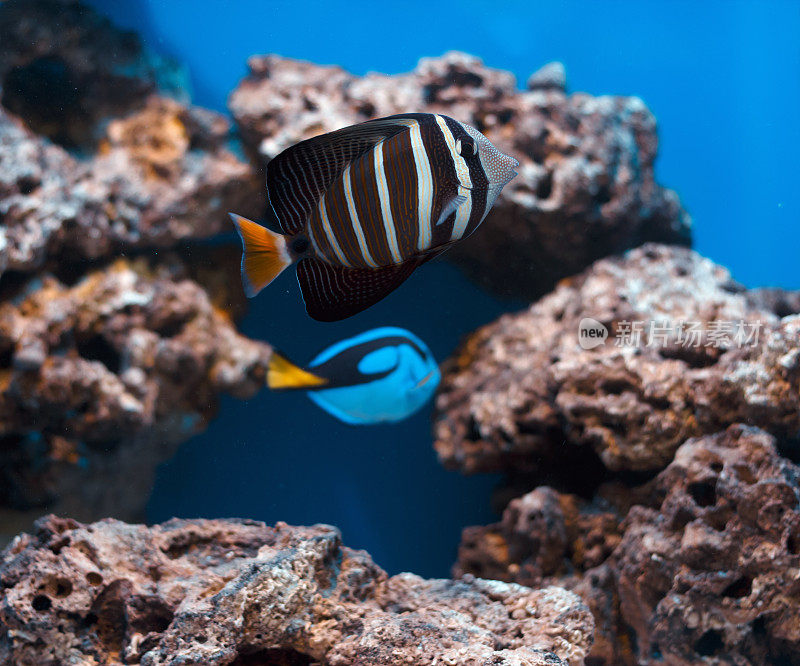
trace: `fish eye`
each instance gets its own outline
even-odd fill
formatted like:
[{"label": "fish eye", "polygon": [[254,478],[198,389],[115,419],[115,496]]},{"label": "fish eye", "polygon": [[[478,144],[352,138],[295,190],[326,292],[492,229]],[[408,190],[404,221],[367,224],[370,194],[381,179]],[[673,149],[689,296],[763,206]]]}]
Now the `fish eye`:
[{"label": "fish eye", "polygon": [[477,147],[474,141],[470,139],[463,140],[459,139],[456,142],[456,149],[459,155],[466,157],[470,157],[477,154]]}]

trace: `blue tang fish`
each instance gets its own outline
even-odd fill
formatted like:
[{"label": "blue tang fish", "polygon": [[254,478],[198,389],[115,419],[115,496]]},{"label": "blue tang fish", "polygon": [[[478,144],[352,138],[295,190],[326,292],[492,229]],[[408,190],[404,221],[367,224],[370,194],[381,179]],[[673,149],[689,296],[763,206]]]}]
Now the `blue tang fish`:
[{"label": "blue tang fish", "polygon": [[267,382],[270,388],[276,390],[306,390],[309,397],[324,410],[345,423],[361,425],[401,421],[420,409],[432,396],[440,380],[440,371],[432,354],[423,341],[407,330],[393,327],[381,327],[339,342],[320,353],[304,369],[274,351],[269,364]]},{"label": "blue tang fish", "polygon": [[314,320],[329,321],[344,319],[373,305],[399,286],[418,267],[474,232],[485,218],[504,186],[516,176],[517,160],[500,152],[479,130],[442,114],[410,113],[372,120],[305,140],[283,151],[268,163],[266,178],[267,192],[280,229],[280,234],[239,216],[231,215],[243,242],[242,277],[246,295],[253,297],[287,267],[294,264],[307,312]]}]

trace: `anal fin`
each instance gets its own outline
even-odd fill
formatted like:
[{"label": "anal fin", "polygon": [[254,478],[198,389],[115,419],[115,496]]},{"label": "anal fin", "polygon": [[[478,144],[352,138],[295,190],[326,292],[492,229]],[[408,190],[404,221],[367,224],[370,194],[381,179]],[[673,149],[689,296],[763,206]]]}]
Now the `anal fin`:
[{"label": "anal fin", "polygon": [[355,315],[381,300],[404,282],[426,258],[412,258],[401,264],[374,269],[333,266],[316,258],[309,258],[301,260],[297,267],[297,274],[308,315],[319,321],[337,321]]}]

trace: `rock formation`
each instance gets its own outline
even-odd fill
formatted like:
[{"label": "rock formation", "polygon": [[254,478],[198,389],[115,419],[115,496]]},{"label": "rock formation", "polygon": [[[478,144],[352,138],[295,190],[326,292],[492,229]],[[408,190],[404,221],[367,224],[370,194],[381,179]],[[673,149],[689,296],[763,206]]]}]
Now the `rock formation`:
[{"label": "rock formation", "polygon": [[89,525],[51,517],[39,521],[34,534],[18,536],[0,557],[0,661],[25,666],[53,663],[141,664],[145,666],[240,666],[260,664],[310,664],[391,666],[435,664],[533,666],[580,664],[591,644],[592,616],[576,595],[554,586],[536,591],[517,585],[471,578],[459,581],[425,580],[408,573],[389,578],[365,552],[343,547],[337,530],[323,525],[305,528],[277,524],[273,529],[253,521],[173,521],[150,528],[108,520]]},{"label": "rock formation", "polygon": [[200,285],[163,266],[153,270],[142,261],[131,263],[121,260],[111,266],[91,273],[70,287],[50,277],[0,307],[0,505],[13,512],[52,510],[81,519],[108,515],[138,517],[146,501],[156,465],[170,456],[179,443],[202,428],[215,413],[218,394],[222,391],[245,397],[262,388],[271,348],[238,335],[227,312],[215,306]]},{"label": "rock formation", "polygon": [[[194,248],[189,262],[186,249],[164,252],[183,241],[204,238],[229,228],[227,211],[235,210],[258,217],[264,208],[263,184],[252,168],[228,150],[230,123],[222,116],[163,95],[177,92],[174,67],[146,52],[135,35],[121,32],[89,8],[73,0],[8,1],[0,5],[0,300],[0,540],[30,525],[30,518],[49,510],[88,520],[110,515],[132,519],[141,517],[155,467],[213,416],[220,391],[249,396],[261,387],[270,347],[239,337],[229,315],[243,311],[238,278],[229,276],[239,260],[231,258],[211,275],[203,260],[226,249]],[[117,257],[140,254],[148,260],[114,263]]]},{"label": "rock formation", "polygon": [[724,432],[691,439],[678,448],[673,461],[653,481],[635,490],[606,487],[588,504],[543,486],[509,504],[499,524],[465,530],[455,573],[480,575],[533,586],[560,585],[577,592],[593,611],[598,632],[588,663],[743,664],[795,663],[800,652],[800,619],[796,612],[800,599],[800,468],[778,454],[774,438],[754,428],[733,425]]},{"label": "rock formation", "polygon": [[87,149],[97,142],[102,121],[138,110],[149,95],[159,89],[185,100],[186,75],[177,64],[146,50],[134,33],[122,31],[86,5],[74,0],[6,0],[0,9],[0,100],[5,108],[28,124],[33,131],[69,148]]},{"label": "rock formation", "polygon": [[497,292],[532,299],[548,291],[557,279],[580,271],[596,259],[649,240],[687,244],[690,223],[674,192],[655,184],[653,168],[657,146],[655,119],[639,98],[595,97],[580,93],[567,95],[563,86],[563,69],[553,65],[531,78],[529,91],[520,92],[511,74],[485,67],[478,58],[451,52],[441,58],[423,59],[412,74],[393,76],[373,74],[358,78],[337,67],[325,67],[274,56],[250,58],[250,72],[230,97],[230,107],[251,157],[263,164],[285,148],[302,139],[372,118],[411,111],[441,112],[473,125],[486,134],[500,149],[521,160],[519,175],[504,190],[501,198],[475,236],[445,255]]},{"label": "rock formation", "polygon": [[[521,313],[507,315],[471,335],[457,352],[443,378],[437,400],[436,449],[444,465],[469,472],[507,470],[537,472],[553,461],[593,451],[608,470],[657,471],[670,462],[678,446],[690,437],[716,432],[735,422],[754,424],[775,435],[784,450],[795,450],[800,421],[800,316],[779,316],[763,306],[768,305],[763,292],[749,297],[747,291],[732,280],[727,270],[687,249],[650,244],[617,258],[600,260],[584,273],[561,283],[554,292]],[[584,318],[592,318],[610,332],[604,344],[584,350],[579,343],[579,325]]]},{"label": "rock formation", "polygon": [[227,211],[236,209],[257,216],[263,205],[262,189],[252,171],[225,148],[228,128],[226,119],[209,111],[183,106],[165,97],[150,97],[139,112],[111,122],[97,152],[90,160],[77,160],[60,147],[31,133],[21,121],[0,110],[0,269],[28,273],[46,267],[64,269],[65,265],[112,256],[142,248],[171,248],[180,241],[206,237],[227,229]]}]

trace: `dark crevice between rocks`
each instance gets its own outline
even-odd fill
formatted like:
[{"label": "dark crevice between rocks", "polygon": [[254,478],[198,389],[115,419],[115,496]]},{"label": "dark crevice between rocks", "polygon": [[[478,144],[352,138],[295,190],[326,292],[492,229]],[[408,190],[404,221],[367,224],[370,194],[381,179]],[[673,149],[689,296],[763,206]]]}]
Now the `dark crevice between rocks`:
[{"label": "dark crevice between rocks", "polygon": [[780,438],[777,443],[777,447],[781,455],[785,457],[795,464],[800,465],[800,432],[792,436]]},{"label": "dark crevice between rocks", "polygon": [[750,596],[752,589],[752,579],[746,576],[744,576],[737,579],[725,588],[722,594],[723,597],[738,599],[744,598]]},{"label": "dark crevice between rocks", "polygon": [[[6,369],[10,368],[11,364],[13,358],[14,350],[12,346],[2,346],[0,349],[0,369]],[[0,298],[0,303],[2,300]]]},{"label": "dark crevice between rocks", "polygon": [[52,606],[52,601],[48,596],[40,594],[33,597],[31,604],[34,610],[38,612],[45,612],[49,611]]},{"label": "dark crevice between rocks", "polygon": [[548,486],[561,493],[572,494],[586,501],[592,501],[603,484],[616,483],[631,489],[640,487],[653,479],[660,471],[659,469],[648,471],[623,471],[615,472],[607,468],[594,450],[587,446],[569,446],[565,444],[562,449],[540,460],[537,471],[532,473],[508,473],[495,490],[492,505],[496,512],[501,513],[511,500],[524,495],[541,486]]},{"label": "dark crevice between rocks", "polygon": [[553,175],[551,171],[547,171],[538,181],[535,190],[536,197],[541,200],[546,200],[550,198],[553,188]]},{"label": "dark crevice between rocks", "polygon": [[0,302],[7,302],[11,301],[22,293],[32,280],[39,279],[29,274],[12,270],[8,270],[0,274]]},{"label": "dark crevice between rocks", "polygon": [[83,101],[86,93],[66,62],[58,56],[46,55],[9,70],[2,83],[2,105],[25,122],[33,132],[44,136],[67,149],[74,150],[90,142],[93,120],[84,108]]},{"label": "dark crevice between rocks", "polygon": [[709,657],[718,655],[723,651],[724,645],[722,634],[716,630],[707,630],[695,643],[694,648],[695,652],[703,657]]},{"label": "dark crevice between rocks", "polygon": [[80,356],[87,360],[100,362],[111,372],[115,374],[119,374],[122,364],[122,359],[118,350],[101,334],[97,334],[89,338],[78,341],[76,347]]},{"label": "dark crevice between rocks", "polygon": [[679,360],[684,362],[689,367],[695,369],[700,369],[712,366],[719,360],[719,354],[720,350],[701,346],[697,347],[690,347],[666,347],[658,349],[658,353],[663,359],[672,360]]},{"label": "dark crevice between rocks", "polygon": [[130,582],[125,580],[115,580],[98,595],[84,621],[86,625],[96,631],[99,640],[107,651],[113,653],[118,653],[122,651],[129,626],[125,602],[131,595],[132,586]]},{"label": "dark crevice between rocks", "polygon": [[715,483],[709,481],[693,482],[688,485],[687,489],[696,505],[700,507],[707,507],[714,506],[717,500]]}]

